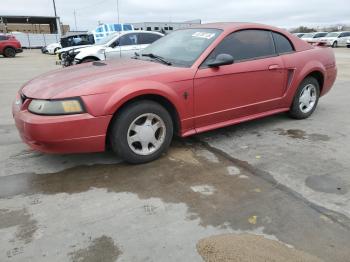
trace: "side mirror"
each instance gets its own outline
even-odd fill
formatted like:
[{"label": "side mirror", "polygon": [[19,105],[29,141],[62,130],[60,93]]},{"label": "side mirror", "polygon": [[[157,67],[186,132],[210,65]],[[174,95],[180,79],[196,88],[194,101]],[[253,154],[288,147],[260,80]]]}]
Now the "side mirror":
[{"label": "side mirror", "polygon": [[220,54],[216,56],[215,60],[208,63],[207,65],[210,67],[217,67],[225,65],[229,65],[234,63],[234,59],[231,55],[227,54]]}]

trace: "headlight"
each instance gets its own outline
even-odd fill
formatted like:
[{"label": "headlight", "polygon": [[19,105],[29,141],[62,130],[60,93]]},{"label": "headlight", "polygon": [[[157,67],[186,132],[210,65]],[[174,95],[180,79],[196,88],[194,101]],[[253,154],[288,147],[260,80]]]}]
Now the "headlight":
[{"label": "headlight", "polygon": [[78,114],[83,113],[85,112],[83,104],[80,98],[73,98],[73,99],[53,100],[41,100],[33,99],[30,103],[28,107],[28,111],[35,114],[46,115],[59,115]]}]

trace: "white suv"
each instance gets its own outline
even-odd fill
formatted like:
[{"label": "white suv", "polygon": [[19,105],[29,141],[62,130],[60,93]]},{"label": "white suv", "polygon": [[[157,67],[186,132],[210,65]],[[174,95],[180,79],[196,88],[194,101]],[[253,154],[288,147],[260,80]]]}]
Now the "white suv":
[{"label": "white suv", "polygon": [[347,40],[349,40],[350,38],[350,32],[330,32],[332,33],[328,33],[325,37],[321,38],[319,42],[320,42],[328,46],[336,47],[341,46],[346,46]]},{"label": "white suv", "polygon": [[74,64],[115,58],[124,57],[129,57],[134,56],[135,52],[138,52],[145,48],[150,44],[157,40],[165,35],[157,32],[145,31],[128,31],[114,34],[102,41],[97,45],[95,45],[83,48],[74,49],[69,51],[69,55],[74,57]]}]

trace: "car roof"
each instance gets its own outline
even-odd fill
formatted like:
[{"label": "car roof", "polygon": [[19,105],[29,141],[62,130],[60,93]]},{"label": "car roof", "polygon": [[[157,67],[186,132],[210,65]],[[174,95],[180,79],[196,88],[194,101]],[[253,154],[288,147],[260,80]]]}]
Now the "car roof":
[{"label": "car roof", "polygon": [[120,34],[122,35],[130,33],[150,33],[162,35],[165,35],[161,33],[156,31],[152,31],[140,30],[129,30],[127,31],[121,31]]},{"label": "car roof", "polygon": [[227,32],[231,32],[240,30],[245,29],[258,29],[275,31],[284,34],[292,34],[285,29],[284,29],[264,24],[248,22],[222,22],[218,23],[210,23],[197,25],[190,27],[193,28],[205,28],[216,29],[220,29]]},{"label": "car roof", "polygon": [[218,29],[220,29],[224,31],[224,32],[223,36],[227,35],[235,31],[237,31],[247,29],[256,29],[273,31],[281,34],[288,37],[293,43],[294,47],[296,51],[301,51],[306,50],[312,48],[312,46],[307,43],[291,33],[285,29],[280,28],[273,26],[258,23],[244,22],[223,22],[219,23],[211,23],[196,25],[189,28]]}]

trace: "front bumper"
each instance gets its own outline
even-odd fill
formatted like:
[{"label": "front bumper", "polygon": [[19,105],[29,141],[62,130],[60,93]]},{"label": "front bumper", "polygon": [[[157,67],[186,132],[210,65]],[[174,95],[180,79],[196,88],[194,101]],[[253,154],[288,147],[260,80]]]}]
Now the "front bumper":
[{"label": "front bumper", "polygon": [[31,147],[32,149],[48,153],[74,153],[97,152],[105,151],[105,145],[107,129],[112,116],[104,116],[96,117],[86,113],[82,114],[59,116],[45,116],[32,114],[26,109],[29,103],[30,102],[25,102],[23,105],[13,104],[13,115],[16,126],[23,141]]}]

